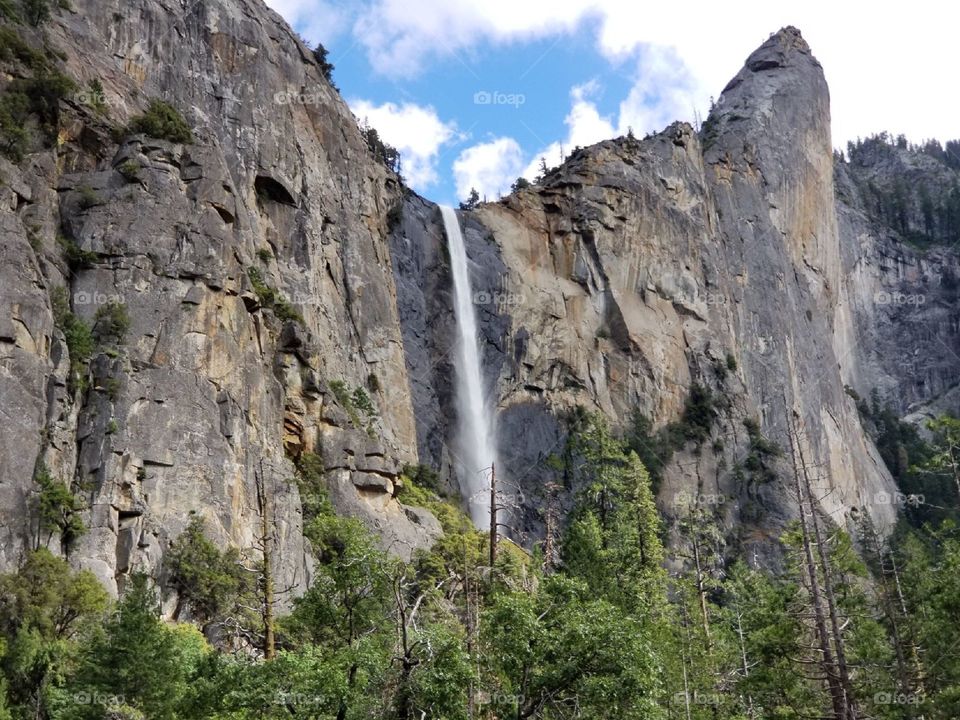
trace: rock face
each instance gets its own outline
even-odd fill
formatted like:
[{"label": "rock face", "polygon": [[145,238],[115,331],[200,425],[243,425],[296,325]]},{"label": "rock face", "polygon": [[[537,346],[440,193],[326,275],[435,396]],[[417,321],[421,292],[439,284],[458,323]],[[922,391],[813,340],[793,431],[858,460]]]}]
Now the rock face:
[{"label": "rock face", "polygon": [[[133,570],[161,574],[165,549],[197,512],[220,543],[254,549],[266,511],[278,544],[278,586],[302,590],[311,578],[294,463],[307,452],[321,456],[331,498],[339,511],[359,517],[380,535],[383,545],[405,558],[441,534],[432,515],[397,501],[399,469],[408,462],[433,465],[452,489],[454,322],[446,244],[437,207],[406,190],[372,155],[352,115],[298,38],[258,0],[221,0],[193,5],[185,15],[154,0],[134,0],[119,13],[89,0],[74,0],[74,11],[60,11],[47,28],[79,86],[97,78],[105,90],[105,117],[77,98],[65,104],[58,147],[0,167],[0,404],[6,421],[0,445],[0,571],[15,566],[25,548],[44,543],[99,576],[115,593]],[[797,31],[787,27],[758,49],[726,89],[700,134],[680,123],[642,141],[622,137],[577,152],[540,184],[461,216],[477,296],[488,384],[498,401],[498,433],[518,538],[531,543],[541,534],[547,483],[563,480],[550,459],[564,448],[566,414],[579,405],[604,412],[620,427],[637,408],[659,426],[679,419],[694,388],[709,388],[717,416],[707,441],[687,444],[664,471],[659,500],[669,517],[680,517],[700,496],[723,497],[722,518],[730,535],[760,553],[795,512],[784,458],[767,457],[771,472],[755,467],[760,435],[789,448],[788,426],[797,426],[826,512],[842,525],[853,511],[867,511],[884,526],[896,510],[873,499],[894,489],[843,385],[885,391],[904,410],[949,402],[959,363],[932,349],[939,343],[957,349],[954,291],[944,278],[956,255],[909,250],[869,212],[851,168],[835,164],[830,142],[828,93],[821,69]],[[68,549],[37,527],[35,477],[41,465],[83,499],[88,533]],[[189,146],[115,132],[154,99],[160,97],[182,110],[196,137]],[[53,319],[58,287],[99,338],[83,384],[71,375],[67,340]],[[122,304],[130,321],[122,342],[108,342],[103,309]],[[921,292],[927,303],[876,304],[876,294]],[[931,329],[912,331],[918,312]]]},{"label": "rock face", "polygon": [[[186,15],[150,0],[116,11],[99,3],[80,2],[51,21],[48,33],[67,58],[67,69],[82,88],[95,78],[103,84],[106,120],[78,100],[66,107],[58,151],[33,155],[18,167],[4,163],[2,308],[3,406],[7,419],[0,468],[0,565],[9,569],[36,538],[34,470],[39,462],[84,497],[89,531],[69,552],[78,565],[91,568],[113,591],[132,570],[160,571],[164,549],[197,512],[220,542],[253,548],[259,532],[258,484],[264,486],[276,521],[278,586],[303,588],[309,580],[309,555],[302,540],[300,504],[292,461],[304,452],[321,453],[339,508],[383,525],[384,543],[403,556],[438,536],[436,522],[405,510],[393,496],[400,463],[416,460],[415,423],[407,383],[387,232],[387,211],[402,198],[396,178],[372,159],[353,117],[297,37],[261,2],[232,1],[194,5]],[[50,294],[65,286],[74,313],[93,325],[98,311],[112,301],[124,304],[131,323],[119,348],[98,347],[91,362],[90,388],[69,387],[66,342],[52,320]],[[109,126],[121,126],[158,96],[182,110],[197,139],[186,147],[135,135],[115,143]],[[348,399],[356,388],[366,388],[379,414],[362,418]],[[71,269],[65,263],[58,235],[92,257]],[[264,287],[287,299],[303,322],[266,305]]]}]

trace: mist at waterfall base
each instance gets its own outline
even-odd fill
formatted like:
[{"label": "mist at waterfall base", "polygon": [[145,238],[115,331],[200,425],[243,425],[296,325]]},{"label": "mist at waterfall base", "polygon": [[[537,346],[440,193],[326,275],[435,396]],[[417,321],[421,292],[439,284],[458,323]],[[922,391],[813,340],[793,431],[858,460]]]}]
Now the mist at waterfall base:
[{"label": "mist at waterfall base", "polygon": [[464,243],[456,213],[453,208],[440,206],[448,243],[453,282],[455,315],[458,329],[457,349],[455,366],[456,384],[455,401],[458,419],[455,462],[462,492],[466,497],[472,521],[479,529],[490,529],[490,470],[496,459],[492,413],[485,396],[477,331],[477,322]]}]

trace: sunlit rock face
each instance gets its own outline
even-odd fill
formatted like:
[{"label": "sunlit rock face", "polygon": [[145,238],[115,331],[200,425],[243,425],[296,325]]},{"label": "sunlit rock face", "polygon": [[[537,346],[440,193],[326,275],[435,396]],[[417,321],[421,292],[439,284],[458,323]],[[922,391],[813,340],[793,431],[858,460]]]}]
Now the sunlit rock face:
[{"label": "sunlit rock face", "polygon": [[[0,399],[4,417],[0,448],[0,570],[15,566],[25,548],[45,543],[117,591],[135,570],[162,577],[164,552],[196,513],[218,543],[252,550],[260,544],[265,503],[285,603],[307,586],[311,572],[295,466],[309,452],[320,457],[331,499],[338,511],[361,518],[391,551],[405,558],[440,536],[435,517],[400,502],[401,468],[410,462],[432,465],[455,494],[454,314],[449,261],[440,213],[374,159],[348,108],[322,75],[311,53],[276,15],[254,0],[219,0],[172,11],[154,0],[135,0],[118,11],[96,2],[74,0],[75,12],[59,12],[47,28],[78,84],[101,80],[108,112],[99,115],[82,102],[65,103],[58,146],[15,165],[0,160]],[[842,526],[863,511],[888,526],[896,508],[876,500],[894,489],[843,385],[864,395],[877,386],[905,412],[949,405],[958,363],[930,349],[940,342],[956,350],[956,317],[943,268],[957,266],[953,254],[909,251],[867,213],[850,168],[835,165],[830,142],[828,93],[821,69],[797,31],[787,27],[752,54],[699,131],[679,123],[645,139],[621,138],[579,150],[535,186],[460,215],[475,297],[485,382],[496,390],[498,453],[514,538],[529,544],[541,537],[549,493],[567,509],[576,488],[562,468],[567,416],[578,406],[602,412],[620,429],[638,409],[658,427],[679,420],[693,388],[709,388],[716,417],[704,442],[686,444],[663,470],[658,499],[669,521],[708,501],[735,545],[766,559],[794,509],[787,428],[795,426],[824,511]],[[64,288],[74,313],[95,327],[98,309],[122,302],[131,321],[122,343],[95,350],[83,389],[70,379],[66,339],[52,319],[55,288]],[[37,528],[35,475],[40,464],[84,499],[87,533],[69,548]],[[189,146],[114,131],[161,97],[182,111],[196,137]],[[757,432],[784,451],[756,468]],[[875,303],[879,293],[925,294],[924,304]],[[92,256],[69,268],[58,235]],[[931,331],[911,330],[920,317]]]}]

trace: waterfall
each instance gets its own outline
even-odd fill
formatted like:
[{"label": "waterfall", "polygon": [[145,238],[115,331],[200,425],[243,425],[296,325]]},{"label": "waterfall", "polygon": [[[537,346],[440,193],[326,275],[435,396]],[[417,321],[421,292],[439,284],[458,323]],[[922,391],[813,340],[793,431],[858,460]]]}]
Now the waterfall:
[{"label": "waterfall", "polygon": [[455,300],[455,314],[458,330],[456,366],[456,405],[458,416],[456,464],[462,492],[466,494],[471,517],[475,525],[481,529],[489,529],[489,470],[496,457],[492,415],[485,398],[477,333],[477,322],[468,269],[468,262],[457,216],[453,208],[440,206],[448,242]]}]

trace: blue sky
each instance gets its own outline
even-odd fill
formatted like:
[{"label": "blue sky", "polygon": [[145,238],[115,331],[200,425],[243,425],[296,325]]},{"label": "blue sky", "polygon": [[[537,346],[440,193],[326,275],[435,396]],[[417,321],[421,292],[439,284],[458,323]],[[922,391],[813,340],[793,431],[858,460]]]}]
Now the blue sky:
[{"label": "blue sky", "polygon": [[543,155],[551,166],[576,145],[586,145],[633,129],[639,135],[661,129],[675,119],[692,121],[740,68],[746,56],[774,31],[789,23],[798,26],[825,68],[832,95],[834,144],[882,130],[905,133],[913,140],[960,137],[960,100],[947,78],[960,64],[951,33],[960,20],[960,11],[922,0],[897,13],[880,10],[871,4],[735,2],[720,3],[689,0],[681,5],[613,0],[268,0],[310,43],[323,42],[335,67],[334,80],[351,107],[402,152],[405,177],[413,188],[434,201],[452,203],[474,187],[492,199],[521,174],[532,178]]}]

